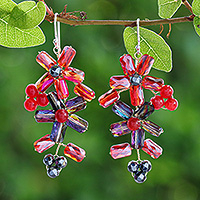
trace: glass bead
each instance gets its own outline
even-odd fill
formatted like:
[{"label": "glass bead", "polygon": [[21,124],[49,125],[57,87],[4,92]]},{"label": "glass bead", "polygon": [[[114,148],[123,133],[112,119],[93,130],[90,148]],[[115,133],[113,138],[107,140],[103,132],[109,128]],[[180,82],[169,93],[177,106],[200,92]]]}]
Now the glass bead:
[{"label": "glass bead", "polygon": [[167,100],[164,105],[165,105],[165,108],[171,111],[173,111],[177,109],[178,105],[178,101],[177,100],[173,98],[171,98],[167,99]]},{"label": "glass bead", "polygon": [[144,147],[141,149],[148,154],[153,158],[156,159],[161,155],[163,150],[162,149],[162,148],[150,139],[146,139],[144,142]]},{"label": "glass bead", "polygon": [[67,126],[64,124],[56,121],[56,122],[53,123],[52,131],[51,132],[50,139],[56,143],[60,143],[63,142]]},{"label": "glass bead", "polygon": [[46,93],[40,93],[39,95],[38,93],[37,100],[38,105],[44,107],[48,105],[49,103]]},{"label": "glass bead", "polygon": [[36,110],[38,104],[37,104],[36,100],[32,98],[29,98],[25,100],[24,104],[24,108],[28,111],[32,111]]},{"label": "glass bead", "polygon": [[138,129],[132,132],[131,141],[131,146],[135,149],[140,149],[144,146],[145,132],[143,129]]},{"label": "glass bead", "polygon": [[35,85],[37,88],[39,92],[44,92],[54,83],[54,79],[47,71],[35,84]]},{"label": "glass bead", "polygon": [[149,73],[154,62],[154,58],[146,54],[142,56],[138,65],[136,69],[136,72],[140,75],[145,76]]},{"label": "glass bead", "polygon": [[58,58],[58,62],[59,66],[65,68],[69,67],[69,66],[71,63],[76,53],[75,49],[74,49],[70,46],[65,46],[62,51],[60,57]]},{"label": "glass bead", "polygon": [[141,84],[142,80],[142,76],[139,75],[137,73],[133,74],[130,78],[130,82],[132,86],[133,85],[136,86]]},{"label": "glass bead", "polygon": [[55,177],[59,176],[60,170],[55,166],[49,166],[51,167],[47,167],[47,175],[51,178],[57,178]]},{"label": "glass bead", "polygon": [[72,143],[68,143],[66,146],[66,148],[64,150],[64,154],[68,157],[72,159],[77,162],[81,162],[84,158],[86,153],[84,150],[84,149],[81,148]]},{"label": "glass bead", "polygon": [[32,98],[34,98],[38,96],[38,91],[35,85],[34,84],[30,84],[26,87],[25,91],[26,95]]},{"label": "glass bead", "polygon": [[151,162],[147,160],[143,160],[140,164],[140,168],[142,172],[146,173],[150,171],[151,171],[152,167]]},{"label": "glass bead", "polygon": [[159,96],[160,95],[156,95],[150,99],[150,101],[154,107],[155,110],[157,110],[161,109],[164,105],[165,102],[164,101],[163,97]]},{"label": "glass bead", "polygon": [[106,108],[118,100],[120,97],[117,91],[113,89],[110,90],[104,94],[100,96],[98,100],[100,105],[105,108]]},{"label": "glass bead", "polygon": [[142,81],[142,86],[146,89],[157,91],[160,91],[163,85],[164,85],[164,81],[163,79],[150,76],[145,76]]},{"label": "glass bead", "polygon": [[54,156],[52,154],[48,154],[44,156],[46,157],[43,158],[43,162],[46,166],[50,166],[54,164],[55,160]]},{"label": "glass bead", "polygon": [[110,79],[110,87],[113,89],[128,89],[130,87],[130,83],[128,75],[127,77],[125,76],[112,76]]},{"label": "glass bead", "polygon": [[123,144],[119,144],[111,146],[110,151],[110,153],[113,159],[117,159],[130,156],[132,154],[132,150],[130,144],[128,143],[121,143]]},{"label": "glass bead", "polygon": [[41,123],[50,123],[55,121],[55,112],[52,110],[37,110],[35,113],[35,118],[36,122]]},{"label": "glass bead", "polygon": [[55,81],[55,86],[57,94],[59,99],[63,99],[68,97],[69,95],[68,87],[66,82],[64,78],[60,78],[56,80]]},{"label": "glass bead", "polygon": [[127,122],[127,127],[132,131],[138,130],[140,128],[141,124],[139,119],[135,117],[131,117]]},{"label": "glass bead", "polygon": [[163,129],[154,123],[150,121],[146,120],[145,120],[141,122],[142,128],[146,131],[153,135],[154,136],[158,137],[159,135],[160,137],[160,133],[161,135],[164,131]]},{"label": "glass bead", "polygon": [[129,172],[134,173],[138,172],[140,166],[138,162],[133,160],[129,162],[127,168]]},{"label": "glass bead", "polygon": [[128,129],[127,125],[127,121],[123,121],[119,122],[111,124],[110,129],[111,132],[114,137],[118,137],[119,136],[128,134],[132,131],[129,129]]},{"label": "glass bead", "polygon": [[135,72],[135,65],[132,57],[130,57],[132,56],[128,54],[124,54],[124,55],[120,57],[120,61],[123,71],[125,75],[133,75]]},{"label": "glass bead", "polygon": [[60,156],[58,157],[57,157],[55,161],[55,165],[59,168],[65,168],[67,165],[67,160],[64,156]]},{"label": "glass bead", "polygon": [[57,93],[55,91],[53,92],[48,93],[47,97],[49,101],[49,102],[51,105],[54,111],[55,109],[55,111],[59,109],[65,108],[65,106],[63,102],[61,101],[63,100],[58,99]]},{"label": "glass bead", "polygon": [[59,77],[62,71],[62,70],[59,66],[55,65],[53,66],[49,69],[49,71],[50,75],[54,77]]},{"label": "glass bead", "polygon": [[140,171],[136,173],[133,175],[133,176],[136,183],[141,183],[145,182],[147,178],[145,173]]},{"label": "glass bead", "polygon": [[160,92],[160,95],[164,98],[168,98],[172,97],[172,96],[174,92],[173,88],[169,85],[164,85],[166,86],[163,86]]},{"label": "glass bead", "polygon": [[48,71],[49,71],[49,69],[53,66],[57,64],[55,60],[47,53],[45,51],[41,51],[43,52],[40,52],[36,58],[36,60],[42,67]]},{"label": "glass bead", "polygon": [[140,85],[136,86],[133,86],[133,84],[130,88],[130,92],[131,104],[134,106],[138,106],[144,103],[144,96],[142,87]]},{"label": "glass bead", "polygon": [[85,109],[86,107],[86,103],[84,99],[82,97],[78,96],[76,97],[75,97],[65,102],[66,110],[67,108],[68,113],[72,114],[81,110]]},{"label": "glass bead", "polygon": [[63,71],[63,77],[67,80],[71,81],[75,83],[79,83],[83,82],[85,74],[84,73],[84,72],[78,69],[72,68],[73,67],[68,67],[67,69]]},{"label": "glass bead", "polygon": [[116,114],[124,119],[128,119],[132,116],[134,111],[133,110],[132,108],[123,102],[119,100],[115,102],[112,108],[112,111]]},{"label": "glass bead", "polygon": [[64,109],[60,109],[56,111],[55,114],[55,118],[58,122],[63,123],[67,121],[68,119],[68,112]]},{"label": "glass bead", "polygon": [[85,100],[90,101],[95,98],[95,92],[87,86],[83,84],[80,83],[78,84],[74,87],[74,93],[78,95],[79,96],[83,97]]},{"label": "glass bead", "polygon": [[85,132],[88,128],[88,122],[80,117],[74,114],[72,114],[72,115],[68,117],[68,121],[66,123],[67,125],[75,130],[80,133],[81,133]]},{"label": "glass bead", "polygon": [[34,147],[36,152],[37,151],[39,153],[43,153],[41,152],[45,151],[54,146],[55,142],[50,139],[50,134],[48,134],[46,135],[34,142]]},{"label": "glass bead", "polygon": [[144,104],[138,107],[138,108],[135,112],[135,116],[141,120],[143,120],[150,116],[154,111],[154,106],[149,103],[150,102],[145,102]]}]

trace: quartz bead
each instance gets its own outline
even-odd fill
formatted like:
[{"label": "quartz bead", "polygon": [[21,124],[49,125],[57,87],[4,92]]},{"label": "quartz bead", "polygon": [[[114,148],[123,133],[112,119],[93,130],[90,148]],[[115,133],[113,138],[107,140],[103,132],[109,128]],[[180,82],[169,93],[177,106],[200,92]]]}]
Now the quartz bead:
[{"label": "quartz bead", "polygon": [[84,99],[82,97],[78,96],[76,97],[71,99],[65,102],[66,110],[67,108],[68,113],[72,114],[81,110],[85,109],[86,107],[86,103]]},{"label": "quartz bead", "polygon": [[136,73],[130,77],[130,81],[131,85],[132,85],[136,86],[141,84],[142,80],[142,76],[141,76]]},{"label": "quartz bead", "polygon": [[95,98],[95,92],[87,86],[83,84],[80,83],[78,84],[74,87],[74,93],[78,95],[79,96],[83,97],[85,100],[90,101]]},{"label": "quartz bead", "polygon": [[146,54],[142,56],[140,61],[136,69],[137,73],[140,75],[145,76],[149,73],[154,62],[154,58]]},{"label": "quartz bead", "polygon": [[119,136],[128,134],[132,131],[129,129],[128,129],[127,125],[127,121],[123,121],[119,122],[111,124],[110,129],[111,132],[114,137],[118,137]]},{"label": "quartz bead", "polygon": [[146,131],[153,135],[154,136],[158,137],[159,135],[160,137],[160,133],[161,135],[164,131],[163,129],[154,123],[150,121],[146,120],[145,120],[141,122],[142,128]]},{"label": "quartz bead", "polygon": [[50,137],[51,140],[57,143],[59,143],[63,142],[67,126],[62,123],[56,121],[56,122],[53,123],[53,125]]},{"label": "quartz bead", "polygon": [[58,78],[60,79],[55,80],[55,86],[57,94],[59,99],[63,99],[68,97],[69,95],[69,93],[66,81],[62,78]]},{"label": "quartz bead", "polygon": [[111,146],[110,151],[110,153],[113,159],[117,159],[130,156],[132,154],[132,150],[130,144],[128,143],[121,143],[123,144],[119,144]]},{"label": "quartz bead", "polygon": [[113,89],[110,90],[104,94],[100,96],[98,100],[101,106],[105,108],[106,108],[118,100],[120,97],[117,91]]},{"label": "quartz bead", "polygon": [[142,86],[146,89],[157,91],[160,91],[163,85],[164,85],[164,81],[163,79],[150,76],[145,76],[142,81]]},{"label": "quartz bead", "polygon": [[50,139],[50,134],[48,134],[46,135],[34,142],[34,146],[35,150],[39,153],[43,153],[42,152],[47,150],[53,146],[54,146],[55,142]]},{"label": "quartz bead", "polygon": [[47,122],[50,123],[55,121],[55,112],[52,110],[37,110],[35,113],[35,118],[36,122],[41,123],[45,122],[46,124]]},{"label": "quartz bead", "polygon": [[88,128],[88,122],[80,117],[74,114],[72,114],[69,118],[68,116],[68,121],[66,123],[67,125],[75,130],[80,133],[81,133],[85,132]]},{"label": "quartz bead", "polygon": [[150,102],[145,102],[143,105],[139,106],[139,107],[135,112],[135,116],[141,120],[143,120],[150,116],[154,111],[154,106],[149,103]]},{"label": "quartz bead", "polygon": [[59,109],[65,108],[65,106],[63,102],[59,99],[58,98],[57,94],[55,91],[53,92],[48,93],[47,97],[49,101],[49,102],[51,105],[54,111],[57,111]]},{"label": "quartz bead", "polygon": [[84,73],[84,72],[78,69],[72,68],[73,67],[68,67],[67,70],[63,71],[63,77],[67,80],[71,81],[75,83],[79,83],[83,82],[85,74]]},{"label": "quartz bead", "polygon": [[49,71],[49,69],[53,66],[57,64],[55,60],[47,53],[45,51],[41,51],[43,52],[40,52],[36,58],[36,60],[42,67],[48,71]]},{"label": "quartz bead", "polygon": [[35,84],[35,85],[37,88],[39,92],[44,92],[54,83],[54,79],[47,71]]},{"label": "quartz bead", "polygon": [[140,149],[144,146],[145,132],[143,129],[140,128],[132,132],[131,142],[131,146],[135,149]]},{"label": "quartz bead", "polygon": [[131,104],[134,106],[138,106],[144,103],[144,96],[143,91],[141,86],[140,85],[134,86],[133,84],[130,88],[130,92]]},{"label": "quartz bead", "polygon": [[130,87],[130,83],[129,78],[128,76],[112,76],[110,79],[110,87],[113,89],[128,89]]},{"label": "quartz bead", "polygon": [[112,108],[112,111],[116,114],[124,119],[129,119],[133,114],[133,109],[129,106],[123,102],[119,100],[115,102]]},{"label": "quartz bead", "polygon": [[72,159],[77,162],[81,162],[84,158],[86,153],[84,150],[84,149],[81,148],[72,143],[68,143],[66,146],[66,148],[64,150],[64,154],[68,157]]},{"label": "quartz bead", "polygon": [[125,75],[133,75],[135,72],[135,67],[133,59],[131,56],[131,55],[128,54],[124,54],[124,55],[120,57],[120,61],[123,71]]},{"label": "quartz bead", "polygon": [[71,63],[76,53],[75,49],[73,49],[73,48],[69,46],[65,46],[62,51],[60,57],[58,58],[58,62],[59,66],[65,68],[69,67],[69,66]]},{"label": "quartz bead", "polygon": [[62,70],[59,66],[55,65],[56,66],[52,66],[49,70],[50,75],[54,77],[59,77],[62,71]]},{"label": "quartz bead", "polygon": [[148,154],[153,158],[156,159],[161,155],[163,150],[162,149],[162,148],[150,139],[146,139],[144,142],[144,147],[141,149]]}]

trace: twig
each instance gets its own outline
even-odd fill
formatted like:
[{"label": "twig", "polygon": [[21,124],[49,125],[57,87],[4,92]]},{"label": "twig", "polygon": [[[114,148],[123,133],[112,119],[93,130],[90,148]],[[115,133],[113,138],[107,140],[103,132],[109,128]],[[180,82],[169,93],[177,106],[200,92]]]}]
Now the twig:
[{"label": "twig", "polygon": [[182,2],[191,13],[193,14],[192,8],[188,1],[186,0],[182,0]]}]

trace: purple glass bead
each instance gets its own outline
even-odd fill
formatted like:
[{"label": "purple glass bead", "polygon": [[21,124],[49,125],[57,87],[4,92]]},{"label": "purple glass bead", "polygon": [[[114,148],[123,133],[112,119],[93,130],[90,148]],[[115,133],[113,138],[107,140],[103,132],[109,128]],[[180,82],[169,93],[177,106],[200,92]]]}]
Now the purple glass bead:
[{"label": "purple glass bead", "polygon": [[56,92],[55,91],[53,92],[48,93],[47,97],[53,109],[53,110],[57,111],[59,109],[65,108],[65,106],[63,102],[61,102],[63,101],[59,99]]},{"label": "purple glass bead", "polygon": [[165,131],[160,127],[154,123],[150,121],[146,120],[147,121],[142,121],[141,124],[143,129],[148,132],[154,136],[159,137],[157,136],[161,136],[159,135]]},{"label": "purple glass bead", "polygon": [[72,114],[68,119],[68,121],[66,123],[67,125],[75,130],[80,133],[82,133],[86,131],[88,127],[88,122],[80,117],[74,114]]},{"label": "purple glass bead", "polygon": [[57,121],[53,123],[53,125],[50,137],[51,140],[57,143],[63,142],[67,126],[63,123],[57,122]]},{"label": "purple glass bead", "polygon": [[154,112],[154,106],[149,103],[150,102],[145,102],[143,105],[139,106],[137,110],[135,112],[135,116],[141,120],[144,120],[145,119]]},{"label": "purple glass bead", "polygon": [[132,132],[131,140],[131,144],[134,149],[140,149],[144,146],[145,132],[144,130],[139,128],[140,129],[136,129],[138,130]]},{"label": "purple glass bead", "polygon": [[128,129],[127,125],[127,121],[123,121],[119,122],[111,124],[110,129],[111,132],[114,137],[117,137],[123,135],[128,134],[132,131],[129,129]]},{"label": "purple glass bead", "polygon": [[53,110],[37,110],[35,113],[35,118],[36,122],[41,123],[45,122],[46,123],[54,122],[55,120],[55,114]]},{"label": "purple glass bead", "polygon": [[76,97],[71,99],[67,101],[66,101],[65,105],[67,109],[68,113],[72,114],[81,110],[85,109],[86,107],[86,103],[84,99],[82,97],[78,96]]},{"label": "purple glass bead", "polygon": [[133,111],[132,108],[123,102],[122,101],[119,101],[115,102],[112,108],[112,111],[116,114],[124,119],[128,119],[133,115]]}]

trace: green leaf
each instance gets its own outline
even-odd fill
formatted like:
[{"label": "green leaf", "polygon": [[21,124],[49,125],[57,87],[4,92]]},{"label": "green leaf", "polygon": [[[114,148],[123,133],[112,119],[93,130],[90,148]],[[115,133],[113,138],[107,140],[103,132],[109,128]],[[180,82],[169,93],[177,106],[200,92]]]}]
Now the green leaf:
[{"label": "green leaf", "polygon": [[200,36],[200,18],[196,16],[197,17],[194,17],[193,23],[197,34]]},{"label": "green leaf", "polygon": [[16,5],[17,4],[10,0],[1,0],[0,9],[0,18],[3,18],[9,14],[10,14],[10,13]]},{"label": "green leaf", "polygon": [[[171,71],[172,67],[172,53],[170,48],[163,38],[154,32],[150,30],[140,27],[140,39],[141,53],[143,54],[147,54],[153,57],[154,57],[155,61],[154,60],[153,68],[164,71],[168,72]],[[128,53],[133,57],[136,52],[137,39],[137,29],[136,27],[132,28],[131,27],[127,27],[124,31],[124,42]]]},{"label": "green leaf", "polygon": [[200,0],[194,0],[192,3],[192,9],[194,14],[198,16],[200,15]]},{"label": "green leaf", "polygon": [[40,24],[44,19],[46,13],[46,9],[44,3],[42,2],[38,2],[37,4],[33,1],[26,1],[24,2],[23,2],[14,7],[14,8],[11,13],[10,16],[8,23],[11,25],[12,25],[21,29],[28,29],[33,28]]},{"label": "green leaf", "polygon": [[182,0],[158,0],[159,12],[160,13],[158,13],[161,18],[171,18],[175,13],[181,5],[182,4]]}]

